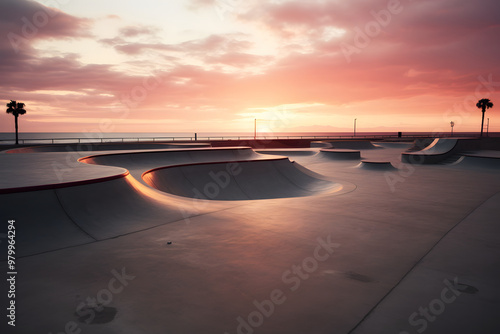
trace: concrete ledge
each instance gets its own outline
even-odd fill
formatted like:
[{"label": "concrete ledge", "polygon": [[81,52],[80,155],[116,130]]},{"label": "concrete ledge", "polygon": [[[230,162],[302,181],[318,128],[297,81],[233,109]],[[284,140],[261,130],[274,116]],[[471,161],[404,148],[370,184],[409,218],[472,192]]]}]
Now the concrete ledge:
[{"label": "concrete ledge", "polygon": [[371,149],[380,149],[381,147],[375,145],[369,140],[336,140],[332,141],[327,141],[332,144],[332,148],[337,149],[357,149],[355,150],[364,149],[364,150]]},{"label": "concrete ledge", "polygon": [[320,150],[320,154],[328,158],[336,160],[359,160],[361,157],[360,152],[359,150],[345,149],[329,149],[325,148]]},{"label": "concrete ledge", "polygon": [[118,179],[123,178],[129,175],[129,171],[124,171],[123,173],[115,175],[104,177],[71,182],[57,183],[46,184],[30,186],[7,188],[0,189],[0,194],[9,194],[23,192],[27,192],[45,190],[57,189],[78,186],[86,185],[103,182],[110,181]]},{"label": "concrete ledge", "polygon": [[275,155],[288,156],[312,156],[318,153],[316,150],[304,149],[266,149],[262,150],[258,149],[253,150],[259,154]]}]

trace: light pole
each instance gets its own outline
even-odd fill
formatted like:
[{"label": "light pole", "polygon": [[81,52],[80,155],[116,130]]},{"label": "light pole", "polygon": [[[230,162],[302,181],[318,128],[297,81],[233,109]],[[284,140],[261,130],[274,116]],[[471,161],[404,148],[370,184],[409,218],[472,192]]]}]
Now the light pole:
[{"label": "light pole", "polygon": [[451,136],[453,136],[453,129],[455,124],[452,120],[450,123],[451,129]]},{"label": "light pole", "polygon": [[490,120],[488,117],[487,122],[487,137],[489,137],[489,120]]},{"label": "light pole", "polygon": [[355,118],[354,121],[354,138],[356,135],[356,126],[357,118]]},{"label": "light pole", "polygon": [[254,140],[256,140],[256,131],[257,119],[254,119]]}]

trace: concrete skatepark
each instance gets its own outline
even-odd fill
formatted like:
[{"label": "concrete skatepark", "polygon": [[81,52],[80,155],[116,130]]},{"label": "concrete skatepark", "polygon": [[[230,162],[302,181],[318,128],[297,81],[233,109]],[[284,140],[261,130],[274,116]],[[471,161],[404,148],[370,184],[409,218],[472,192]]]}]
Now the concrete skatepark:
[{"label": "concrete skatepark", "polygon": [[[2,221],[16,220],[16,259],[18,270],[16,285],[16,328],[0,325],[11,333],[325,333],[499,333],[500,325],[495,319],[500,310],[500,229],[499,225],[500,203],[499,143],[493,139],[434,139],[424,147],[418,143],[343,141],[314,143],[311,148],[252,149],[248,147],[209,148],[205,145],[93,147],[83,151],[46,147],[1,152],[0,214]],[[1,271],[7,272],[6,239],[2,237]]]}]

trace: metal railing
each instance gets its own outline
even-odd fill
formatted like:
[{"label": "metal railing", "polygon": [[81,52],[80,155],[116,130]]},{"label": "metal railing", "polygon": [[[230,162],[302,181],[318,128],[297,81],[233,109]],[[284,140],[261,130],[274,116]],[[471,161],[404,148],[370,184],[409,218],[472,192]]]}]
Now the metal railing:
[{"label": "metal railing", "polygon": [[[299,135],[295,136],[259,136],[255,139],[254,136],[232,136],[186,137],[134,137],[112,138],[41,138],[19,139],[19,144],[23,145],[58,144],[95,144],[118,143],[145,143],[178,142],[195,142],[214,141],[245,140],[296,140],[300,139],[305,140],[321,140],[344,139],[375,139],[392,139],[396,138],[407,139],[417,138],[440,137],[448,137],[451,135],[419,134],[403,135],[400,137],[397,135],[385,135],[380,134],[376,135],[360,135],[316,136]],[[4,139],[0,141],[0,145],[14,145],[16,141],[12,139],[8,140]],[[471,135],[459,134],[454,134],[454,137],[468,137]]]}]

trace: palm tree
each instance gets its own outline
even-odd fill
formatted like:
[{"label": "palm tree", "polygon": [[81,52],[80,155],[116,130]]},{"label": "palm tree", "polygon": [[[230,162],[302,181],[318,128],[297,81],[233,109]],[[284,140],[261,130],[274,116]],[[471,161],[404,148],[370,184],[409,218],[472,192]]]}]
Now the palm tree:
[{"label": "palm tree", "polygon": [[484,117],[486,110],[493,107],[493,103],[488,99],[484,98],[480,100],[476,103],[477,108],[482,109],[482,117],[481,134],[481,138],[483,135],[484,121]]},{"label": "palm tree", "polygon": [[25,104],[11,100],[11,102],[6,105],[9,108],[5,111],[14,115],[15,119],[16,143],[17,146],[18,144],[18,119],[19,115],[22,115],[26,113],[26,111],[24,108]]}]

